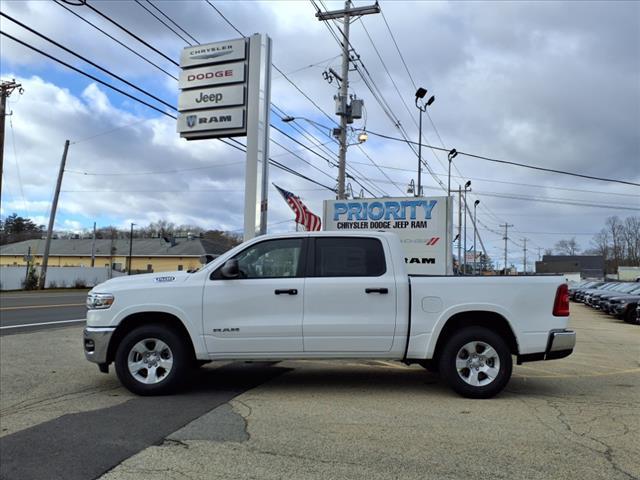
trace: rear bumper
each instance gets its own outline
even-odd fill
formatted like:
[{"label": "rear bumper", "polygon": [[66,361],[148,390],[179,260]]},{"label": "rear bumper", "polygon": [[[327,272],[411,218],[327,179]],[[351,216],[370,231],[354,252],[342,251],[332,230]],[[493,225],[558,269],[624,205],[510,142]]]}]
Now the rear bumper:
[{"label": "rear bumper", "polygon": [[534,353],[522,355],[518,355],[517,360],[517,364],[534,361],[558,359],[567,357],[572,353],[576,343],[576,332],[566,329],[550,330],[546,349],[544,352]]},{"label": "rear bumper", "polygon": [[115,330],[115,327],[85,327],[83,334],[83,339],[84,351],[86,359],[99,365],[107,365],[107,356],[109,343],[112,335]]}]

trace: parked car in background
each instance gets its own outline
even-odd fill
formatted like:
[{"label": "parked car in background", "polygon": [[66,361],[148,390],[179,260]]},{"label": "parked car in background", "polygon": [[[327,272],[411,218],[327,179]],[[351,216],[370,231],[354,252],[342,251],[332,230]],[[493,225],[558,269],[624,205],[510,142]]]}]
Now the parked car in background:
[{"label": "parked car in background", "polygon": [[591,306],[597,309],[602,309],[603,303],[605,301],[609,298],[631,293],[635,293],[636,291],[640,291],[640,286],[636,283],[623,282],[613,287],[609,290],[604,292],[598,292],[591,296]]},{"label": "parked car in background", "polygon": [[581,301],[584,294],[588,289],[592,289],[597,288],[605,283],[600,281],[590,281],[585,283],[585,284],[575,288],[572,293],[570,288],[570,296],[571,300],[577,301]]},{"label": "parked car in background", "polygon": [[608,291],[615,287],[619,282],[609,282],[601,285],[596,288],[590,288],[585,290],[580,297],[580,301],[585,304],[590,305],[591,297],[599,292]]},{"label": "parked car in background", "polygon": [[637,311],[640,300],[640,293],[632,295],[627,295],[619,297],[614,297],[609,300],[609,305],[608,309],[610,314],[622,319],[626,322],[638,324],[638,318]]},{"label": "parked car in background", "polygon": [[640,285],[634,282],[629,284],[627,288],[623,290],[615,292],[611,292],[600,296],[597,307],[605,313],[611,313],[611,301],[614,299],[618,299],[623,298],[627,296],[631,296],[640,295]]}]

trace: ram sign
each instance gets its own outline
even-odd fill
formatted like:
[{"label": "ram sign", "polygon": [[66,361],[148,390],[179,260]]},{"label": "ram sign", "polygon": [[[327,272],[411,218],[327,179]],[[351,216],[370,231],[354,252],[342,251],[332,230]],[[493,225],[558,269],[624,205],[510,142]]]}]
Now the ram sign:
[{"label": "ram sign", "polygon": [[451,221],[447,222],[447,210],[451,219],[451,207],[447,208],[447,197],[411,197],[407,198],[385,198],[342,200],[324,200],[324,230],[345,231],[373,230],[392,231],[398,235],[403,246],[407,271],[411,274],[445,275],[451,274],[452,268],[450,243]]}]

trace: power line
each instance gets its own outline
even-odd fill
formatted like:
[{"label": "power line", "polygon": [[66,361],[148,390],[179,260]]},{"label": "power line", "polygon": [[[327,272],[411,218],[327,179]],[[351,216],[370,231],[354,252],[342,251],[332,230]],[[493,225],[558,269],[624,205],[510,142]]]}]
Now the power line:
[{"label": "power line", "polygon": [[100,16],[114,25],[150,49],[174,65],[178,67],[180,66],[179,63],[174,60],[141,38],[137,35],[133,33],[128,29],[118,23],[114,21],[108,16],[103,13],[91,5],[87,2],[85,2],[85,5]]},{"label": "power line", "polygon": [[97,64],[76,52],[53,40],[49,37],[37,31],[8,15],[0,11],[0,15],[6,18],[25,29],[70,54],[84,61],[92,66],[124,83],[128,86],[170,108],[174,108],[172,105],[152,94],[105,68]]},{"label": "power line", "polygon": [[166,70],[155,63],[149,60],[149,59],[125,44],[102,29],[90,21],[86,19],[62,3],[58,0],[54,0],[54,2],[78,18],[103,34],[129,51],[134,54],[141,59],[169,76],[177,81],[178,78]]},{"label": "power line", "polygon": [[[640,186],[640,183],[636,183],[617,179],[611,179],[572,172],[524,164],[516,162],[491,158],[461,151],[458,151],[458,155],[468,156],[469,157],[492,162],[511,165],[535,170],[548,172],[595,180],[613,183],[625,184],[635,186]],[[413,141],[399,138],[367,130],[367,132],[379,137],[401,142],[410,143],[415,145],[418,143]],[[446,149],[422,143],[423,147],[429,148],[441,151],[447,151]]]},{"label": "power line", "polygon": [[58,63],[109,88],[164,115],[168,116],[174,119],[178,118],[149,103],[146,102],[98,78],[75,67],[65,62],[60,59],[49,54],[3,31],[0,31],[0,34],[5,36],[22,45]]},{"label": "power line", "polygon": [[[154,13],[147,7],[138,0],[134,0],[137,4],[151,15],[163,25],[177,36],[184,42],[188,45],[191,45],[190,41],[186,39],[178,32],[172,27]],[[149,2],[151,6],[156,7]]]},{"label": "power line", "polygon": [[[15,37],[0,30],[0,35],[3,35],[28,48],[37,52],[44,56],[101,84],[115,91],[164,115],[176,120],[177,117],[154,106],[100,79],[77,68]],[[331,187],[324,185],[281,164],[270,159],[270,163],[279,168],[325,188],[331,191],[335,191]],[[241,151],[245,152],[246,147],[240,143],[241,147],[234,145],[223,139],[218,140]]]},{"label": "power line", "polygon": [[[179,25],[170,17],[162,10],[156,5],[151,2],[151,0],[146,0],[148,4],[152,7],[168,20],[170,22],[180,30],[196,44],[197,44],[201,43],[196,39],[188,32],[185,30]],[[186,43],[191,43],[187,41],[186,41]]]},{"label": "power line", "polygon": [[65,169],[65,172],[70,173],[88,176],[128,176],[160,174],[177,173],[223,167],[243,164],[246,163],[242,161],[240,162],[231,162],[229,163],[189,168],[158,171],[136,172],[91,172]]}]

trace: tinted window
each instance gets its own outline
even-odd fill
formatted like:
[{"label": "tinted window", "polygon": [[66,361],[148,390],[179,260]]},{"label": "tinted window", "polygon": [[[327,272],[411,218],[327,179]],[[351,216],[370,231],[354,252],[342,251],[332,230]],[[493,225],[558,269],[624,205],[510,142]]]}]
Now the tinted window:
[{"label": "tinted window", "polygon": [[241,278],[275,278],[294,277],[299,276],[300,257],[302,248],[303,239],[283,239],[262,242],[248,248],[236,256],[241,274]]},{"label": "tinted window", "polygon": [[377,239],[365,238],[315,238],[315,276],[328,277],[365,276],[379,276],[384,274],[386,270],[385,259],[381,242]]}]

